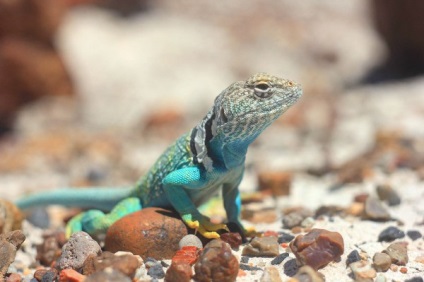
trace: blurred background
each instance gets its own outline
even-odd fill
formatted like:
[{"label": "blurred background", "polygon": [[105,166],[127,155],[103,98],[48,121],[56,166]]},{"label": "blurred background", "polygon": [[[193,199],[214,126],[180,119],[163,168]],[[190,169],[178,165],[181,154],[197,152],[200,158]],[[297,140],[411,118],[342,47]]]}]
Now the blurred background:
[{"label": "blurred background", "polygon": [[241,188],[254,189],[267,177],[266,171],[302,172],[314,176],[334,174],[338,183],[359,182],[375,174],[375,166],[387,174],[400,167],[416,170],[424,178],[423,152],[424,118],[424,3],[411,0],[304,1],[236,0],[219,3],[212,1],[132,0],[0,0],[0,189],[5,197],[13,199],[31,191],[63,186],[122,185],[133,183],[174,139],[194,126],[206,113],[216,96],[231,83],[261,71],[291,79],[302,84],[304,92],[301,102],[291,109],[255,142],[248,157],[248,170]]}]

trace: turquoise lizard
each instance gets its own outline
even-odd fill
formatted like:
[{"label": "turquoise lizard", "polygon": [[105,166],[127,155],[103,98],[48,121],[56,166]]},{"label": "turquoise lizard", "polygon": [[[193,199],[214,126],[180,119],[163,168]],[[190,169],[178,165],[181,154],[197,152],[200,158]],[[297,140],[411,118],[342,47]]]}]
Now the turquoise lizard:
[{"label": "turquoise lizard", "polygon": [[[182,136],[162,154],[150,170],[131,188],[95,188],[79,190],[69,189],[57,190],[33,195],[18,201],[17,205],[24,209],[37,205],[56,204],[71,206],[98,208],[99,210],[89,210],[73,218],[67,225],[67,235],[83,230],[90,234],[105,232],[110,225],[123,216],[146,207],[174,207],[188,227],[195,229],[206,238],[219,238],[218,230],[227,228],[225,224],[213,224],[198,211],[197,207],[206,201],[222,187],[223,202],[228,222],[234,222],[244,231],[240,219],[241,201],[238,187],[243,177],[245,158],[248,147],[258,136],[268,126],[298,100],[302,93],[300,86],[292,81],[263,73],[258,73],[243,81],[234,82],[216,98],[213,106],[204,118],[191,130]],[[105,214],[101,210],[111,211]]]}]

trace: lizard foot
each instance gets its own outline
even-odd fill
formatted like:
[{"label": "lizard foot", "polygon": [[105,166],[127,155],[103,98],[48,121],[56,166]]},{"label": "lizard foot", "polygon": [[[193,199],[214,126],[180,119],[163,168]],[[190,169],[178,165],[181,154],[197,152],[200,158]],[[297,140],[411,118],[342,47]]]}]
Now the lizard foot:
[{"label": "lizard foot", "polygon": [[217,224],[211,223],[209,219],[203,215],[199,214],[196,216],[191,215],[193,214],[186,214],[182,216],[183,221],[186,223],[189,228],[196,229],[196,231],[200,233],[203,237],[211,239],[215,238],[219,238],[220,236],[216,231],[220,230],[224,230],[229,231],[228,227],[224,224]]},{"label": "lizard foot", "polygon": [[88,234],[93,235],[106,231],[109,226],[113,223],[108,216],[101,211],[97,210],[90,210],[80,214],[72,218],[68,223],[66,227],[66,237],[70,237],[74,233],[81,231],[87,232]]}]

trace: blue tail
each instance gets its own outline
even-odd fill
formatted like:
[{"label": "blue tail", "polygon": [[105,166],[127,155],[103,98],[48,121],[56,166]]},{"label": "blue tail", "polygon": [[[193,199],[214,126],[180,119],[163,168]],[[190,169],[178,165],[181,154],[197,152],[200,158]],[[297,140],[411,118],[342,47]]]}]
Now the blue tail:
[{"label": "blue tail", "polygon": [[133,190],[133,187],[117,188],[92,188],[82,189],[69,188],[43,192],[25,197],[17,201],[16,204],[20,209],[25,209],[37,206],[49,205],[53,205],[53,204],[66,206],[86,208],[93,208],[108,211],[112,209],[119,201],[130,196]]}]

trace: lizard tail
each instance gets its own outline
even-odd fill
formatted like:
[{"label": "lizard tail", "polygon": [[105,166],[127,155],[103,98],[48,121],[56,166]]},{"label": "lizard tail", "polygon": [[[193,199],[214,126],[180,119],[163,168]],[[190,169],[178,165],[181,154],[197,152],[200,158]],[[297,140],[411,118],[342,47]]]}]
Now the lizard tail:
[{"label": "lizard tail", "polygon": [[133,189],[132,187],[126,187],[124,188],[99,188],[73,189],[69,188],[43,192],[28,196],[21,199],[16,202],[17,206],[22,209],[26,209],[37,206],[50,205],[54,204],[66,206],[86,208],[93,208],[108,211],[110,210],[121,200],[131,196]]}]

